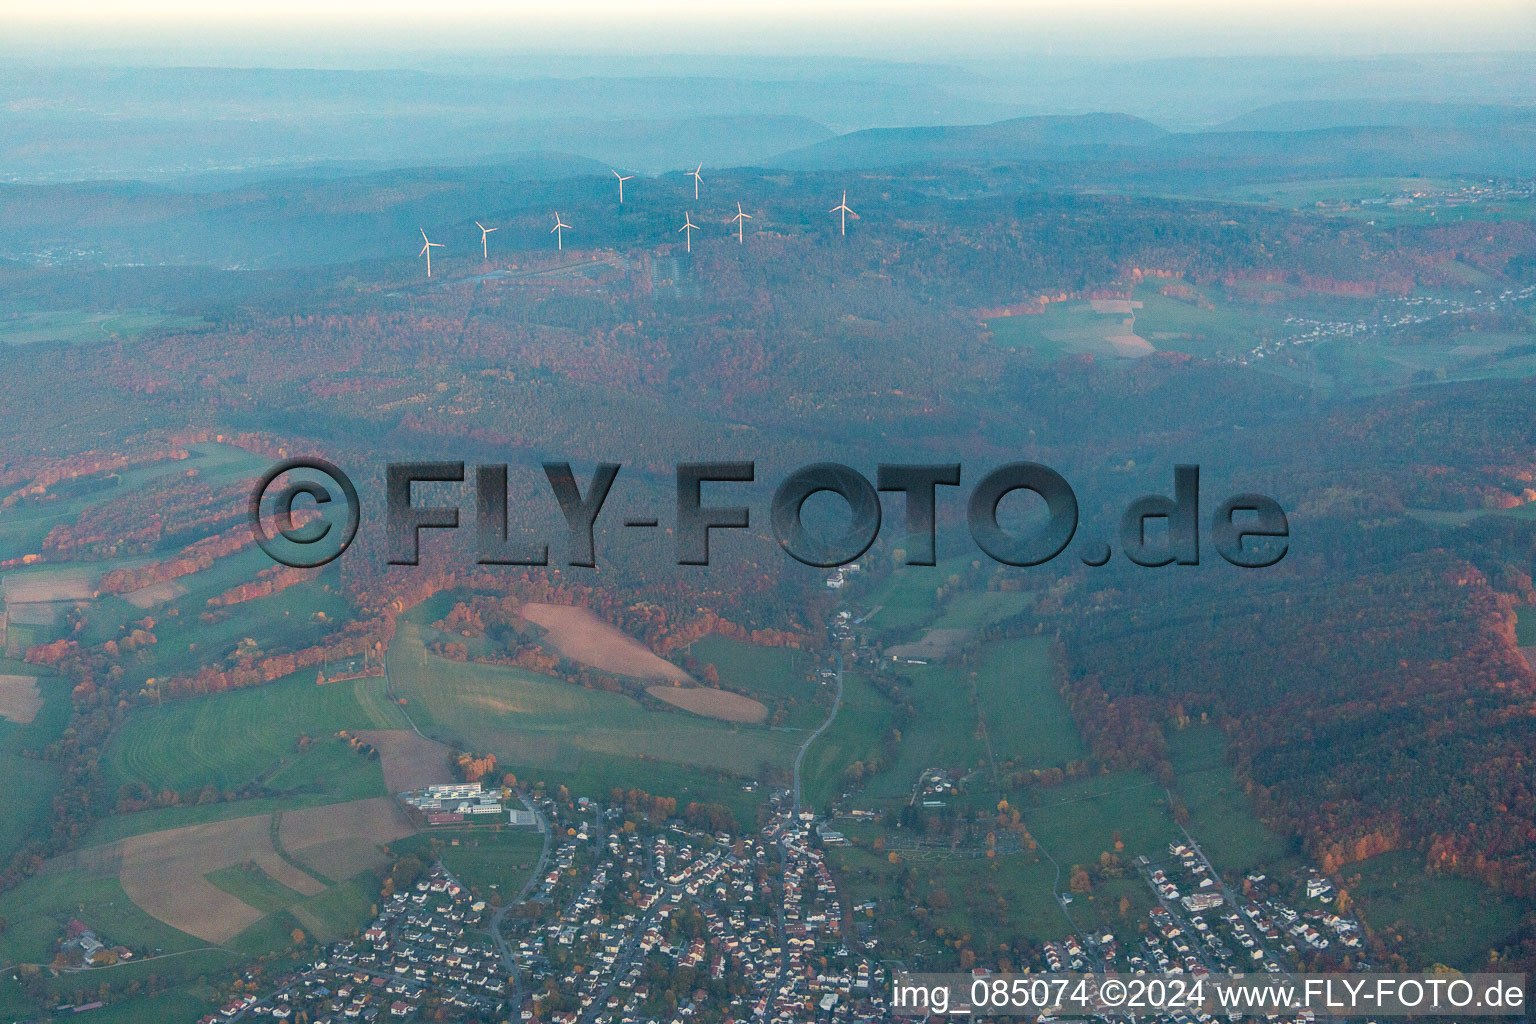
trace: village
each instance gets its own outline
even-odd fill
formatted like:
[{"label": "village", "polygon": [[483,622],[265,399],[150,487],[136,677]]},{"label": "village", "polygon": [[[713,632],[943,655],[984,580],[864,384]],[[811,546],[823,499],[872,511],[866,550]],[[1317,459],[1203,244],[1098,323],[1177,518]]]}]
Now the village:
[{"label": "village", "polygon": [[645,1020],[753,1020],[783,1024],[835,1014],[838,1020],[885,1020],[886,969],[849,951],[844,941],[845,910],[806,813],[795,815],[783,800],[767,825],[752,838],[691,831],[673,823],[648,834],[625,828],[620,813],[583,800],[577,818],[562,820],[558,842],[550,825],[543,871],[530,880],[526,901],[550,912],[532,916],[497,914],[438,863],[408,891],[393,893],[359,939],[334,943],[322,958],[278,979],[267,995],[238,997],[200,1022],[263,1020],[326,1022],[404,1020],[518,1021],[563,1024],[629,1024]]},{"label": "village", "polygon": [[[766,825],[747,837],[699,831],[674,823],[648,822],[640,829],[619,810],[583,799],[565,812],[548,800],[528,811],[545,836],[545,854],[520,897],[501,908],[489,907],[439,863],[387,901],[358,938],[332,944],[321,958],[277,979],[263,996],[243,994],[198,1023],[271,1020],[331,1024],[348,1021],[439,1020],[557,1024],[635,1024],[676,1021],[752,1021],[774,1024],[820,1020],[871,1022],[894,1018],[887,998],[900,961],[882,961],[851,927],[856,911],[841,894],[821,848],[840,839],[809,811],[795,812],[790,792],[779,792]],[[1135,868],[1155,899],[1145,924],[1126,937],[1085,929],[1044,945],[1040,962],[1023,966],[1030,971],[1233,975],[1258,971],[1279,974],[1323,964],[1339,970],[1344,950],[1355,954],[1347,969],[1366,970],[1360,922],[1335,906],[1333,888],[1319,872],[1302,869],[1286,882],[1285,896],[1260,873],[1229,884],[1193,840],[1169,846],[1166,858],[1136,857]],[[1072,921],[1072,894],[1057,896]]]}]

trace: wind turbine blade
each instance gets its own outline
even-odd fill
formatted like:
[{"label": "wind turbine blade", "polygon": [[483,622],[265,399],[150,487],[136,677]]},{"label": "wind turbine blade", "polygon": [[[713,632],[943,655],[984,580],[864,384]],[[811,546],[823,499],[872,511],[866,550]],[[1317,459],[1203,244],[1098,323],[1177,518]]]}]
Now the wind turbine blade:
[{"label": "wind turbine blade", "polygon": [[418,257],[427,252],[429,247],[430,243],[428,243],[423,246],[422,250],[418,253]]}]

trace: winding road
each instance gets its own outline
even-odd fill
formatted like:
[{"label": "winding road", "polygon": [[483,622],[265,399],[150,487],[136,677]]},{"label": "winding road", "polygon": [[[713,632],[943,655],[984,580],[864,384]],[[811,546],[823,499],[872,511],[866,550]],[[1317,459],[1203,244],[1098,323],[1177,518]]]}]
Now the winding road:
[{"label": "winding road", "polygon": [[834,651],[836,667],[836,688],[834,704],[828,716],[820,726],[810,734],[798,750],[793,767],[794,812],[798,815],[802,807],[801,767],[803,759],[809,748],[833,721],[838,713],[843,696],[844,676],[842,653]]}]

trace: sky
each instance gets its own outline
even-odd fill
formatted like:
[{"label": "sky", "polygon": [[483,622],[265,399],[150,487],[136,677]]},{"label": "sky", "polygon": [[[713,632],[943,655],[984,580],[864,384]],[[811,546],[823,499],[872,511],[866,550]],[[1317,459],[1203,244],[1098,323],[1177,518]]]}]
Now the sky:
[{"label": "sky", "polygon": [[713,0],[347,0],[42,0],[0,0],[0,30],[12,47],[69,50],[201,55],[212,64],[262,55],[295,57],[320,51],[359,54],[443,49],[503,49],[550,53],[664,53],[825,54],[910,58],[1046,53],[1145,56],[1253,54],[1342,54],[1536,50],[1536,0],[961,0],[744,0],[729,4]]}]

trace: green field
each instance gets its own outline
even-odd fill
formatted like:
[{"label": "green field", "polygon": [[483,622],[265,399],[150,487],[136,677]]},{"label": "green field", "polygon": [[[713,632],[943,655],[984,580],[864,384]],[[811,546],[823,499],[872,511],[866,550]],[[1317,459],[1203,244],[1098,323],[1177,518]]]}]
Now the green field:
[{"label": "green field", "polygon": [[187,329],[203,322],[197,318],[174,316],[150,311],[138,312],[123,312],[51,311],[0,314],[0,345],[25,345],[49,343],[84,344],[118,339],[130,340],[154,328]]},{"label": "green field", "polygon": [[1163,295],[1158,284],[1150,283],[1136,288],[1133,297],[1143,305],[1136,313],[1136,332],[1160,350],[1174,350],[1205,356],[1220,353],[1234,355],[1252,349],[1264,334],[1279,326],[1283,315],[1252,305],[1235,302],[1218,291],[1201,297],[1213,308]]},{"label": "green field", "polygon": [[34,676],[44,703],[30,723],[18,723],[0,720],[0,769],[8,783],[0,793],[0,856],[7,856],[29,839],[46,832],[53,796],[58,786],[57,767],[36,756],[63,733],[71,713],[70,686],[68,680],[47,674],[39,675],[36,667],[0,658],[0,674]]},{"label": "green field", "polygon": [[514,897],[529,879],[542,851],[543,837],[537,830],[504,827],[496,829],[431,830],[392,844],[391,849],[397,855],[415,854],[427,860],[440,859],[447,869],[480,897],[494,903]]},{"label": "green field", "polygon": [[1087,353],[1102,357],[1114,357],[1119,353],[1108,339],[1114,336],[1134,333],[1131,314],[1095,312],[1087,301],[1072,301],[1048,303],[1043,312],[994,318],[986,323],[995,344],[1008,349],[1027,347],[1042,357],[1052,360],[1073,353]]},{"label": "green field", "polygon": [[369,920],[377,914],[380,885],[380,879],[371,873],[365,872],[343,881],[314,896],[305,898],[287,909],[312,939],[324,942],[332,941],[352,935],[363,928]]},{"label": "green field", "polygon": [[122,635],[148,614],[155,619],[156,643],[124,661],[129,681],[188,675],[231,654],[242,641],[251,640],[259,651],[290,651],[320,643],[351,615],[350,606],[340,590],[340,572],[334,569],[268,597],[245,602],[224,610],[214,621],[201,620],[208,599],[256,578],[258,572],[273,565],[269,556],[254,546],[219,560],[205,570],[174,581],[188,592],[152,610],[139,609],[120,597],[107,597],[93,604],[82,639],[98,643]]},{"label": "green field", "polygon": [[1275,875],[1300,864],[1285,839],[1268,829],[1258,818],[1229,766],[1222,762],[1226,739],[1216,725],[1199,725],[1169,732],[1169,757],[1177,779],[1177,791],[1189,814],[1188,827],[1221,874],[1234,876],[1256,869]]},{"label": "green field", "polygon": [[1388,949],[1401,952],[1411,971],[1439,963],[1462,970],[1487,968],[1489,950],[1497,948],[1517,929],[1523,913],[1519,903],[1474,880],[1425,872],[1422,854],[1411,851],[1396,851],[1347,866],[1341,873],[1362,919],[1383,939]]},{"label": "green field", "polygon": [[825,691],[813,677],[815,668],[820,667],[814,655],[793,648],[757,646],[712,634],[692,643],[688,652],[701,663],[714,665],[722,683],[748,693],[772,709],[783,708],[787,715],[782,724],[793,727],[814,729],[824,718],[830,707],[830,698],[823,699]]},{"label": "green field", "polygon": [[[108,1006],[91,1014],[91,1019],[137,1024],[194,1019],[209,1011],[217,993],[202,979],[223,977],[243,957],[292,951],[291,930],[300,926],[309,938],[327,941],[356,932],[375,910],[378,881],[370,874],[361,875],[314,897],[304,897],[279,885],[257,869],[238,866],[209,874],[210,880],[256,906],[274,910],[224,948],[211,947],[150,917],[130,901],[116,878],[57,864],[0,895],[0,915],[8,925],[0,934],[0,957],[6,965],[47,964],[67,924],[74,918],[83,922],[109,944],[127,944],[137,956],[114,967],[45,978],[52,1002],[102,998],[101,985],[109,985]],[[9,976],[0,985],[0,1018],[31,1019],[37,1008]],[[142,986],[151,975],[170,988],[152,997],[127,995],[131,986]]]},{"label": "green field", "polygon": [[[339,730],[404,728],[405,722],[397,708],[382,699],[383,679],[369,679],[316,686],[308,669],[268,685],[134,709],[107,748],[104,761],[113,785],[139,781],[155,792],[166,790],[184,792],[208,785],[224,790],[259,781],[278,792],[306,788],[330,802],[385,794],[380,763],[358,755],[332,736]],[[300,752],[297,743],[302,735],[315,740],[308,750]]]},{"label": "green field", "polygon": [[303,895],[272,878],[258,864],[248,862],[219,869],[206,875],[207,880],[220,889],[231,894],[255,909],[270,912],[286,908],[303,899]]},{"label": "green field", "polygon": [[872,763],[883,756],[885,735],[889,732],[893,719],[891,704],[868,683],[861,672],[849,671],[845,673],[843,702],[836,718],[808,750],[801,767],[802,791],[810,807],[823,809],[844,791],[846,770],[856,762]]},{"label": "green field", "polygon": [[[874,913],[876,934],[880,936],[882,956],[905,960],[913,967],[952,968],[951,954],[933,934],[941,928],[946,936],[969,936],[971,947],[979,951],[996,952],[1001,944],[1018,945],[1023,940],[1043,941],[1061,937],[1075,930],[1052,895],[1056,874],[1050,862],[1036,852],[991,857],[911,857],[903,853],[898,864],[862,848],[838,847],[827,852],[852,905],[869,900],[880,901]],[[913,877],[912,898],[905,895],[899,880],[908,871]]]},{"label": "green field", "polygon": [[97,877],[91,873],[61,868],[41,873],[0,894],[0,914],[9,926],[0,936],[0,957],[7,963],[46,963],[51,959],[54,945],[71,919],[79,919],[98,933],[104,942],[126,944],[144,956],[157,950],[169,952],[188,950],[206,945],[200,940],[179,931],[146,914],[130,900],[115,877]]},{"label": "green field", "polygon": [[1518,610],[1516,628],[1516,642],[1521,647],[1536,645],[1536,608],[1525,607]]},{"label": "green field", "polygon": [[861,603],[868,609],[863,616],[869,628],[878,631],[906,630],[931,621],[937,613],[937,590],[966,570],[973,561],[971,557],[957,557],[940,561],[933,567],[903,565],[896,568],[878,589]]},{"label": "green field", "polygon": [[[981,775],[970,786],[983,804],[993,801],[1004,782],[996,772],[1009,761],[1019,768],[1044,768],[1087,757],[1085,750],[1056,684],[1047,639],[1033,637],[995,641],[984,646],[979,659],[971,664],[898,665],[890,670],[911,681],[904,696],[917,710],[907,723],[893,761],[867,784],[863,795],[874,800],[907,800],[924,769],[942,768],[963,772],[981,768]],[[818,793],[841,778],[830,774],[832,754],[816,752]],[[862,711],[875,706],[867,701],[854,707]]]},{"label": "green field", "polygon": [[996,641],[985,646],[975,670],[974,680],[978,704],[994,754],[999,761],[1013,760],[1023,768],[1045,768],[1088,757],[1061,693],[1050,655],[1050,640],[1044,636]]},{"label": "green field", "polygon": [[800,734],[759,726],[719,722],[675,710],[655,708],[620,693],[587,689],[520,669],[444,660],[424,650],[419,624],[402,622],[387,658],[395,693],[407,701],[406,711],[422,731],[446,742],[460,741],[467,749],[495,753],[501,764],[523,779],[566,783],[575,792],[603,797],[613,787],[636,787],[670,796],[740,800],[739,778],[759,778],[766,767],[787,769]]},{"label": "green field", "polygon": [[[214,947],[80,972],[45,978],[48,1005],[88,1003],[106,996],[109,1004],[89,1012],[87,1020],[108,1024],[165,1024],[169,1021],[195,1021],[216,1008],[220,993],[209,978],[223,979],[237,963],[237,955],[226,949]],[[0,1018],[11,1020],[37,1020],[38,1007],[8,974],[0,983]],[[159,990],[153,995],[143,995],[143,988],[152,977]]]},{"label": "green field", "polygon": [[952,629],[981,629],[1019,614],[1033,603],[1035,594],[1025,591],[964,591],[956,594],[947,601],[940,616],[932,623],[933,628]]},{"label": "green field", "polygon": [[1142,854],[1153,856],[1164,853],[1169,842],[1183,841],[1163,788],[1151,777],[1138,772],[1119,772],[1073,781],[1036,791],[1034,802],[1023,808],[1025,822],[1036,839],[1065,869],[1073,864],[1093,864],[1104,852],[1113,852],[1117,832],[1125,848],[1117,854],[1123,859]]},{"label": "green field", "polygon": [[963,771],[986,766],[987,752],[979,726],[974,691],[966,668],[944,664],[900,665],[898,673],[911,681],[905,692],[906,698],[917,710],[904,731],[894,759],[886,770],[873,778],[865,787],[864,796],[875,800],[907,802],[921,774],[932,767]]}]

